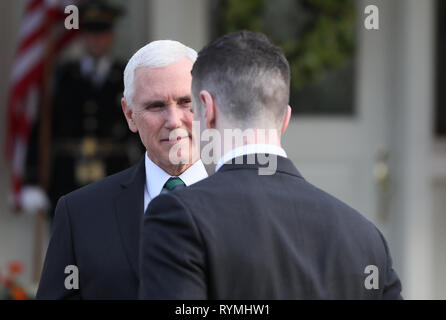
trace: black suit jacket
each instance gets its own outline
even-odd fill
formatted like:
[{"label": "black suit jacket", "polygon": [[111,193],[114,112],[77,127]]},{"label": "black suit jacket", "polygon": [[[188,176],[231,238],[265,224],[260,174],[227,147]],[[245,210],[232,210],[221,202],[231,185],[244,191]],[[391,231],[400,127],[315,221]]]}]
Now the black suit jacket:
[{"label": "black suit jacket", "polygon": [[[277,172],[273,175],[258,175],[259,164],[224,164],[216,174],[187,188],[157,197],[150,203],[144,222],[141,238],[141,275],[140,298],[148,299],[400,299],[401,284],[393,269],[390,254],[384,238],[375,226],[353,209],[304,180],[290,160],[277,156]],[[364,272],[368,265],[377,266],[379,274],[378,289],[366,289],[365,282],[369,274]]]},{"label": "black suit jacket", "polygon": [[[37,294],[37,299],[136,299],[139,285],[138,267],[139,263],[139,234],[144,208],[145,163],[143,157],[140,162],[133,167],[75,191],[60,198],[56,210],[51,240],[48,249]],[[65,278],[73,273],[64,274],[67,265],[74,265],[78,267],[79,273],[79,289],[66,290],[65,285]]]}]

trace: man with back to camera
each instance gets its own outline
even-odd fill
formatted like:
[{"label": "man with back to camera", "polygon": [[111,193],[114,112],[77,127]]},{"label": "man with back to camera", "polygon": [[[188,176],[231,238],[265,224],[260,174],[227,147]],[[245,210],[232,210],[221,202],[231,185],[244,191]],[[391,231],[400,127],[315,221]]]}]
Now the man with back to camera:
[{"label": "man with back to camera", "polygon": [[[145,299],[401,299],[401,283],[393,269],[390,255],[385,239],[377,228],[352,208],[307,182],[287,157],[280,143],[280,136],[285,130],[290,119],[289,92],[290,72],[289,65],[281,50],[270,43],[265,35],[242,31],[224,36],[201,50],[193,68],[192,94],[194,118],[199,121],[201,133],[210,129],[218,133],[223,142],[213,150],[223,154],[215,169],[215,174],[190,187],[159,196],[150,204],[144,219],[141,237],[141,277],[140,298]],[[227,137],[228,130],[247,131],[235,146]],[[378,272],[375,281],[368,279],[367,266]],[[201,157],[204,162],[205,156],[203,147]]]},{"label": "man with back to camera", "polygon": [[[52,236],[50,242],[37,295],[37,299],[136,299],[139,285],[139,237],[142,216],[150,201],[163,191],[175,188],[179,184],[188,186],[208,176],[197,151],[192,145],[192,125],[193,115],[191,109],[191,70],[197,54],[194,50],[176,41],[162,40],[152,42],[143,47],[132,56],[124,70],[124,96],[121,101],[124,114],[131,132],[138,133],[147,151],[144,157],[135,166],[70,193],[60,198],[56,210]],[[74,289],[73,271],[65,272],[67,266],[78,267],[79,287]],[[182,152],[178,153],[173,164],[169,155],[171,148],[180,144]],[[68,288],[65,280],[70,276]]]}]

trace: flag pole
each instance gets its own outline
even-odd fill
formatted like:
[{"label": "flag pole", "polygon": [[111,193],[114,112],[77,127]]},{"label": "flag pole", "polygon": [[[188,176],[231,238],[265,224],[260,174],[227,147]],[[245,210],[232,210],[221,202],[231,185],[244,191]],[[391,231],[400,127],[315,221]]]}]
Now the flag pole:
[{"label": "flag pole", "polygon": [[[48,193],[50,170],[50,161],[52,130],[52,103],[51,76],[53,72],[55,60],[54,44],[55,40],[52,24],[52,19],[47,20],[48,35],[45,48],[45,56],[43,68],[42,85],[42,97],[39,115],[40,130],[39,141],[39,184],[42,190]],[[36,286],[39,282],[41,274],[43,250],[43,238],[47,213],[45,209],[40,209],[35,218],[34,239],[33,262],[33,281]]]}]

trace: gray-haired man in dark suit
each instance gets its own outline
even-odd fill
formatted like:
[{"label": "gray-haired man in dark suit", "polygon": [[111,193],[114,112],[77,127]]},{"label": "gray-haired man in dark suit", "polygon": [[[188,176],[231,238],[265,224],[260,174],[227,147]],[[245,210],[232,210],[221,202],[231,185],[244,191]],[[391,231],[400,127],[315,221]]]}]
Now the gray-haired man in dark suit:
[{"label": "gray-haired man in dark suit", "polygon": [[[300,174],[281,147],[280,137],[287,127],[290,118],[289,93],[290,71],[288,63],[281,50],[270,43],[265,35],[242,31],[222,37],[201,50],[193,67],[192,96],[195,121],[199,121],[202,133],[218,133],[222,141],[221,146],[214,145],[214,154],[223,154],[215,169],[215,174],[187,188],[162,195],[152,201],[145,218],[142,233],[141,278],[140,297],[144,299],[400,299],[401,284],[393,268],[387,244],[380,231],[360,214],[342,202],[307,182]],[[233,146],[234,135],[227,135],[228,131],[248,132]],[[204,161],[207,156],[202,153],[210,147],[205,144],[200,158]]]}]

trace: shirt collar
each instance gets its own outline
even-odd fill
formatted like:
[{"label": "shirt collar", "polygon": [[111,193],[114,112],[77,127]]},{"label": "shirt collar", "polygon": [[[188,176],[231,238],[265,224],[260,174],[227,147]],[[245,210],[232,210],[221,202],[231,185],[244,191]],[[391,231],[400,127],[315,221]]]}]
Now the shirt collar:
[{"label": "shirt collar", "polygon": [[105,80],[108,74],[112,64],[108,56],[104,56],[96,59],[89,55],[85,55],[82,59],[80,63],[81,71],[84,76],[91,79],[96,85],[102,84]]},{"label": "shirt collar", "polygon": [[[147,189],[151,199],[159,195],[164,185],[171,176],[157,165],[148,157],[148,153],[146,151],[145,155],[146,183]],[[189,186],[207,177],[208,175],[203,164],[201,160],[199,160],[196,162],[178,177],[182,179],[186,186]]]},{"label": "shirt collar", "polygon": [[253,154],[273,154],[287,158],[287,155],[284,149],[278,146],[269,144],[249,144],[234,149],[228,152],[222,156],[216,166],[216,172],[220,169],[223,164],[233,159],[244,155]]}]

